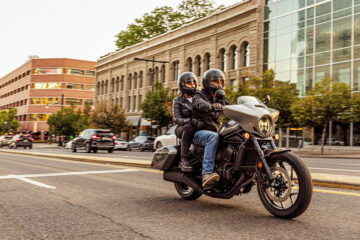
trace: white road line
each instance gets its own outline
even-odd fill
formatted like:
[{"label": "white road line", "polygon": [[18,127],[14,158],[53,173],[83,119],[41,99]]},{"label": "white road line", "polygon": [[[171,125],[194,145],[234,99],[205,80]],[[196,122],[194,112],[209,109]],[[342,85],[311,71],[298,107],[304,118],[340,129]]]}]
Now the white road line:
[{"label": "white road line", "polygon": [[356,172],[360,172],[360,170],[345,169],[341,169],[327,168],[323,168],[309,167],[309,169],[320,170],[324,170],[337,171],[341,171]]},{"label": "white road line", "polygon": [[21,180],[28,183],[36,185],[43,188],[52,189],[56,189],[56,187],[52,186],[36,181],[22,177],[16,176],[13,178]]}]

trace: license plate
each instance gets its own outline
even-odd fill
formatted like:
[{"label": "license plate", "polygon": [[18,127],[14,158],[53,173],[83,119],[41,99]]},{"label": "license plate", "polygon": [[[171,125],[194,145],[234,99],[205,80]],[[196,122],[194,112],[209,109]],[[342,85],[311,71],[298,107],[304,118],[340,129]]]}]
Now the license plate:
[{"label": "license plate", "polygon": [[102,140],[111,140],[111,138],[105,137],[103,137]]},{"label": "license plate", "polygon": [[24,142],[28,142],[28,140],[24,140]]}]

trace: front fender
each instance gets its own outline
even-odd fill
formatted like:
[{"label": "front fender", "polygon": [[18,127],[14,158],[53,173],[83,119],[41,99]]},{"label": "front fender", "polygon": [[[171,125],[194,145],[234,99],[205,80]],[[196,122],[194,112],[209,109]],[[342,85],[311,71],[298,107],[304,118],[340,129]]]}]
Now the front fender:
[{"label": "front fender", "polygon": [[280,154],[285,152],[289,152],[291,151],[290,149],[286,149],[276,148],[276,149],[268,151],[265,153],[265,157],[271,157],[277,154]]}]

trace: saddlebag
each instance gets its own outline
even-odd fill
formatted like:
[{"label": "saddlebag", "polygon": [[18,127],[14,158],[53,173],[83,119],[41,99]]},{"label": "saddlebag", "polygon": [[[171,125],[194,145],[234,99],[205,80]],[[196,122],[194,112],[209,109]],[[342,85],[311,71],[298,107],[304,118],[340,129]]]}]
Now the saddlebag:
[{"label": "saddlebag", "polygon": [[175,163],[179,161],[179,156],[177,156],[181,154],[178,154],[179,150],[179,146],[164,146],[166,147],[159,148],[153,155],[151,166],[151,168],[152,168],[165,171],[172,167]]}]

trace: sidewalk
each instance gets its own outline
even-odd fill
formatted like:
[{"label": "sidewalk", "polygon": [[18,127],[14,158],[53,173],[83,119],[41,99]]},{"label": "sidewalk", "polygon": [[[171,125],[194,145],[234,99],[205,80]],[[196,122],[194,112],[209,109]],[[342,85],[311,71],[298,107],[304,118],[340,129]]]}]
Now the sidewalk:
[{"label": "sidewalk", "polygon": [[[111,164],[129,166],[135,167],[150,168],[151,160],[133,160],[125,158],[115,158],[99,156],[95,157],[84,156],[76,155],[78,156],[63,154],[45,153],[26,151],[7,149],[0,149],[0,152],[14,154],[33,156],[41,157],[54,158],[66,160],[80,161],[107,164]],[[326,174],[316,173],[312,173],[312,178],[314,185],[329,187],[340,188],[345,188],[357,190],[360,190],[360,177],[353,176],[337,175]]]}]

